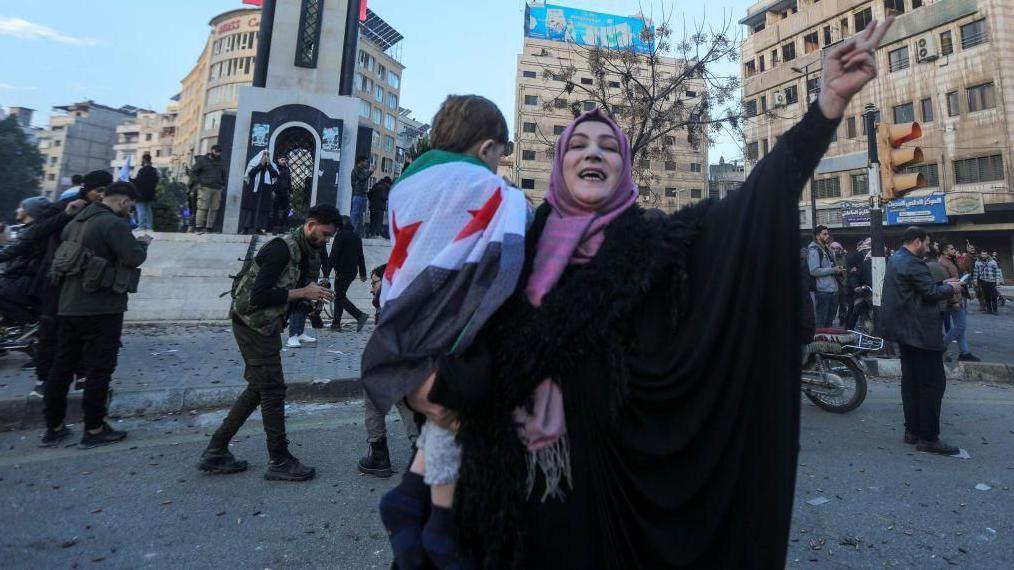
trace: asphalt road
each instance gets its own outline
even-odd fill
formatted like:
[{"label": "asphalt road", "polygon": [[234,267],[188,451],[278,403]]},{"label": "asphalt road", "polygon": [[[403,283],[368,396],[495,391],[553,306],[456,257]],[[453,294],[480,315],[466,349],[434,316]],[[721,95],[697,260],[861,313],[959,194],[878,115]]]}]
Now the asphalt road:
[{"label": "asphalt road", "polygon": [[[251,461],[250,471],[234,476],[201,476],[193,466],[222,412],[119,422],[131,435],[123,444],[86,451],[37,449],[38,431],[0,433],[0,500],[5,528],[0,539],[1,568],[378,568],[390,565],[387,541],[375,509],[379,498],[397,479],[383,481],[358,475],[354,461],[367,450],[358,403],[292,406],[289,430],[294,454],[318,468],[318,478],[308,483],[270,483],[261,478],[266,459],[259,423],[251,422],[241,433],[233,452]],[[896,382],[873,382],[868,399],[858,410],[846,415],[828,414],[804,402],[799,475],[787,564],[791,567],[936,567],[1014,568],[1014,468],[1014,389],[1000,386],[957,384],[949,387],[944,406],[944,438],[968,450],[969,460],[924,455],[901,443],[901,411]],[[409,448],[393,415],[388,422],[396,468],[403,469]]]}]

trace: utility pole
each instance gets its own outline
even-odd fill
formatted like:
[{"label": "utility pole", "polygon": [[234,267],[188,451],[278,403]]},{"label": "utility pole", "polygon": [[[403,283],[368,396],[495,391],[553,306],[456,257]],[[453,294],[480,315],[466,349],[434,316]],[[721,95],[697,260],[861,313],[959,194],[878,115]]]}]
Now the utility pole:
[{"label": "utility pole", "polygon": [[877,110],[875,104],[869,103],[865,106],[864,119],[866,128],[868,151],[868,187],[870,198],[870,206],[871,242],[873,303],[875,307],[881,306],[881,295],[886,265],[883,242],[883,222],[881,198],[881,182],[877,140],[877,128],[875,122]]}]

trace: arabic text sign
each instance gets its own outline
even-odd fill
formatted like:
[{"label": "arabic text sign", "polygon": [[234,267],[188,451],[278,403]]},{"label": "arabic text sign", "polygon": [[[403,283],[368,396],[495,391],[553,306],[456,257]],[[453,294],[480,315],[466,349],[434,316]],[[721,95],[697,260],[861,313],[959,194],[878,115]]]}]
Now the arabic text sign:
[{"label": "arabic text sign", "polygon": [[642,19],[635,17],[624,17],[552,5],[527,6],[525,35],[532,38],[568,42],[591,47],[598,46],[616,49],[625,49],[632,48],[639,53],[649,53],[651,45],[641,38],[646,25]]},{"label": "arabic text sign", "polygon": [[945,204],[945,198],[943,193],[935,193],[926,196],[906,197],[894,200],[886,204],[886,221],[888,225],[944,224],[948,222]]}]

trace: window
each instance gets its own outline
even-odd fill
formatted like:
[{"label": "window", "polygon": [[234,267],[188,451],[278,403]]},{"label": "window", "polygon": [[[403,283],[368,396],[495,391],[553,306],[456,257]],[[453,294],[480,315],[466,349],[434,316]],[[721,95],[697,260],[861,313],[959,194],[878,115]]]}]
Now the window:
[{"label": "window", "polygon": [[382,172],[390,174],[393,173],[393,160],[387,157],[383,157],[381,161],[381,168]]},{"label": "window", "polygon": [[767,102],[766,97],[767,96],[764,95],[760,96],[760,107],[761,112],[766,112],[767,110]]},{"label": "window", "polygon": [[690,163],[690,170],[691,172],[700,173],[702,170],[702,165],[699,163]]},{"label": "window", "polygon": [[823,36],[824,46],[829,45],[833,42],[832,35],[832,30],[831,26],[825,26],[823,29]]},{"label": "window", "polygon": [[908,45],[900,48],[893,50],[888,53],[889,63],[889,68],[890,72],[893,72],[909,68],[910,66],[910,62],[908,50]]},{"label": "window", "polygon": [[385,151],[393,153],[395,150],[395,146],[396,146],[394,137],[390,135],[384,135],[384,147]]},{"label": "window", "polygon": [[524,78],[536,78],[536,72],[534,71],[525,70],[522,74]]},{"label": "window", "polygon": [[593,79],[591,78],[584,77],[580,78],[581,85],[592,85],[593,83]]},{"label": "window", "polygon": [[913,10],[922,6],[923,4],[922,0],[912,0],[912,8]]},{"label": "window", "polygon": [[537,106],[539,102],[537,95],[524,95],[524,104],[527,106]]},{"label": "window", "polygon": [[554,130],[553,128],[554,135],[562,135],[566,128],[566,126],[562,125],[554,125]]},{"label": "window", "polygon": [[358,83],[358,88],[369,93],[373,93],[373,81],[365,76],[361,74],[357,75]]},{"label": "window", "polygon": [[833,177],[831,178],[817,179],[813,181],[815,193],[817,199],[828,198],[835,198],[841,196],[839,181],[839,177]]},{"label": "window", "polygon": [[720,189],[716,187],[717,188],[709,188],[709,198],[714,199],[720,199]]},{"label": "window", "polygon": [[792,104],[798,102],[798,92],[797,88],[794,84],[793,86],[787,87],[784,92],[785,94],[786,104]]},{"label": "window", "polygon": [[752,59],[751,61],[745,63],[745,76],[750,77],[756,74],[756,67],[755,63]]},{"label": "window", "polygon": [[985,18],[977,21],[964,25],[960,27],[962,49],[965,49],[988,42],[989,41]]},{"label": "window", "polygon": [[669,171],[673,171],[677,169],[677,163],[674,161],[666,161],[665,164],[665,170]]},{"label": "window", "polygon": [[761,147],[762,155],[765,156],[769,153],[769,140],[766,138],[761,140]]},{"label": "window", "polygon": [[838,138],[838,131],[837,127],[832,131],[831,138],[831,143],[837,142]]},{"label": "window", "polygon": [[62,143],[62,141],[60,140],[54,140],[53,142],[53,146],[56,147],[60,147]]},{"label": "window", "polygon": [[696,98],[697,96],[697,92],[693,90],[686,90],[685,95],[689,98]]},{"label": "window", "polygon": [[920,104],[921,106],[922,122],[932,122],[934,119],[934,112],[931,98],[926,98],[921,100]]},{"label": "window", "polygon": [[795,57],[795,43],[789,43],[782,46],[782,60],[786,62],[793,60]]},{"label": "window", "polygon": [[396,129],[396,118],[390,114],[386,114],[385,117],[384,124],[385,128],[392,131]]},{"label": "window", "polygon": [[939,175],[938,166],[935,162],[929,164],[922,164],[903,167],[899,172],[908,173],[921,173],[926,181],[926,187],[939,187]]},{"label": "window", "polygon": [[675,137],[671,136],[664,136],[663,139],[663,144],[666,146],[671,146],[675,144]]},{"label": "window", "polygon": [[592,101],[586,101],[583,103],[583,107],[584,111],[590,111],[595,109],[597,105],[596,102]]},{"label": "window", "polygon": [[957,91],[953,91],[946,94],[948,116],[952,117],[960,115],[960,102]]},{"label": "window", "polygon": [[640,159],[638,162],[638,167],[641,168],[646,169],[650,169],[651,167],[651,163],[650,159]]},{"label": "window", "polygon": [[758,142],[749,142],[747,146],[746,152],[748,160],[758,160]]},{"label": "window", "polygon": [[955,183],[961,184],[1004,180],[1002,157],[1003,156],[999,154],[988,156],[954,161]]},{"label": "window", "polygon": [[953,42],[952,35],[951,31],[945,31],[940,34],[940,38],[941,52],[942,55],[949,55],[953,53]]},{"label": "window", "polygon": [[819,35],[817,31],[813,31],[812,33],[805,35],[803,39],[804,43],[804,53],[808,54],[820,48],[819,39]]},{"label": "window", "polygon": [[969,113],[971,112],[995,108],[996,105],[994,83],[990,82],[974,87],[967,88],[968,106]]},{"label": "window", "polygon": [[302,0],[297,38],[295,65],[299,67],[315,68],[317,64],[321,32],[323,0]]},{"label": "window", "polygon": [[372,108],[369,102],[360,99],[359,103],[360,110],[359,113],[361,117],[368,118],[371,116]]},{"label": "window", "polygon": [[359,50],[358,65],[372,71],[374,67],[374,58],[363,50]]},{"label": "window", "polygon": [[535,188],[534,179],[523,178],[521,181],[521,188],[524,189],[531,190]]},{"label": "window", "polygon": [[609,81],[607,85],[611,88],[620,88],[621,86],[620,82],[616,81]]},{"label": "window", "polygon": [[155,157],[161,157],[162,155],[162,150],[160,149],[156,149],[155,153]]},{"label": "window", "polygon": [[895,14],[895,15],[902,14],[905,12],[904,0],[884,0],[885,10],[888,15]]},{"label": "window", "polygon": [[854,29],[858,32],[864,30],[868,24],[872,21],[873,17],[871,8],[867,8],[854,14]]},{"label": "window", "polygon": [[385,92],[382,86],[379,83],[375,85],[374,98],[378,103],[383,103],[385,96]]},{"label": "window", "polygon": [[55,174],[51,173],[47,175],[47,180],[50,181],[54,181],[55,179]]},{"label": "window", "polygon": [[763,54],[758,57],[759,71],[759,72],[763,72],[766,70],[765,63],[765,58]]},{"label": "window", "polygon": [[664,191],[665,196],[668,197],[679,197],[679,192],[678,188],[672,187],[666,187]]},{"label": "window", "polygon": [[702,190],[698,188],[692,188],[694,189],[690,189],[690,195],[692,199],[700,199],[702,196]]},{"label": "window", "polygon": [[[862,135],[867,135],[867,124],[864,116],[860,114],[861,129]],[[881,113],[879,110],[874,113],[874,117],[873,121],[874,125],[881,123]]]},{"label": "window", "polygon": [[536,131],[536,124],[534,123],[528,122],[524,122],[523,125],[523,132],[526,133],[535,133]]},{"label": "window", "polygon": [[745,102],[745,113],[747,117],[754,117],[757,113],[757,100],[750,100]]},{"label": "window", "polygon": [[846,38],[849,33],[849,22],[848,18],[842,18],[840,21],[840,30],[842,39]]},{"label": "window", "polygon": [[898,105],[893,107],[893,115],[895,123],[903,123],[912,122],[915,120],[913,104],[911,102]]},{"label": "window", "polygon": [[831,209],[823,209],[817,210],[817,223],[830,226],[839,226],[843,225],[843,220],[841,208],[833,208]]},{"label": "window", "polygon": [[145,135],[145,141],[151,141],[152,139],[152,133],[151,135],[150,133]]},{"label": "window", "polygon": [[528,161],[536,160],[536,152],[533,150],[522,150],[522,160],[530,160]]},{"label": "window", "polygon": [[387,76],[387,81],[390,86],[396,89],[400,87],[400,77],[396,74],[390,71]]},{"label": "window", "polygon": [[379,125],[381,123],[383,114],[380,108],[373,108],[372,113],[372,122]]},{"label": "window", "polygon": [[383,65],[378,63],[378,67],[377,72],[379,76],[381,82],[385,81],[386,80],[387,68]]},{"label": "window", "polygon": [[398,96],[393,93],[388,92],[387,95],[387,106],[392,109],[398,109]]},{"label": "window", "polygon": [[52,165],[56,165],[59,157],[53,156],[51,157],[50,158],[50,164]]},{"label": "window", "polygon": [[868,175],[865,172],[861,174],[855,174],[851,175],[851,196],[869,195]]},{"label": "window", "polygon": [[815,95],[819,93],[820,89],[820,77],[815,77],[813,78],[807,79],[806,83],[807,87],[807,91],[808,95]]}]

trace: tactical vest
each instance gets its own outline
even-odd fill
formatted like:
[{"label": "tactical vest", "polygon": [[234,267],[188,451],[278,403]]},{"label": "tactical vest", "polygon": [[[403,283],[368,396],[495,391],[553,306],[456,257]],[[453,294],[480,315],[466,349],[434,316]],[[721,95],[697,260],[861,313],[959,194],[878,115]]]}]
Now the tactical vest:
[{"label": "tactical vest", "polygon": [[[259,308],[254,306],[249,302],[260,267],[255,258],[248,270],[241,279],[232,302],[231,313],[251,328],[266,336],[281,333],[288,311],[288,304]],[[289,248],[289,262],[274,287],[289,290],[300,287],[300,270],[303,254],[293,232],[279,237]],[[301,226],[294,231],[304,231]],[[311,259],[311,268],[314,260]]]}]

